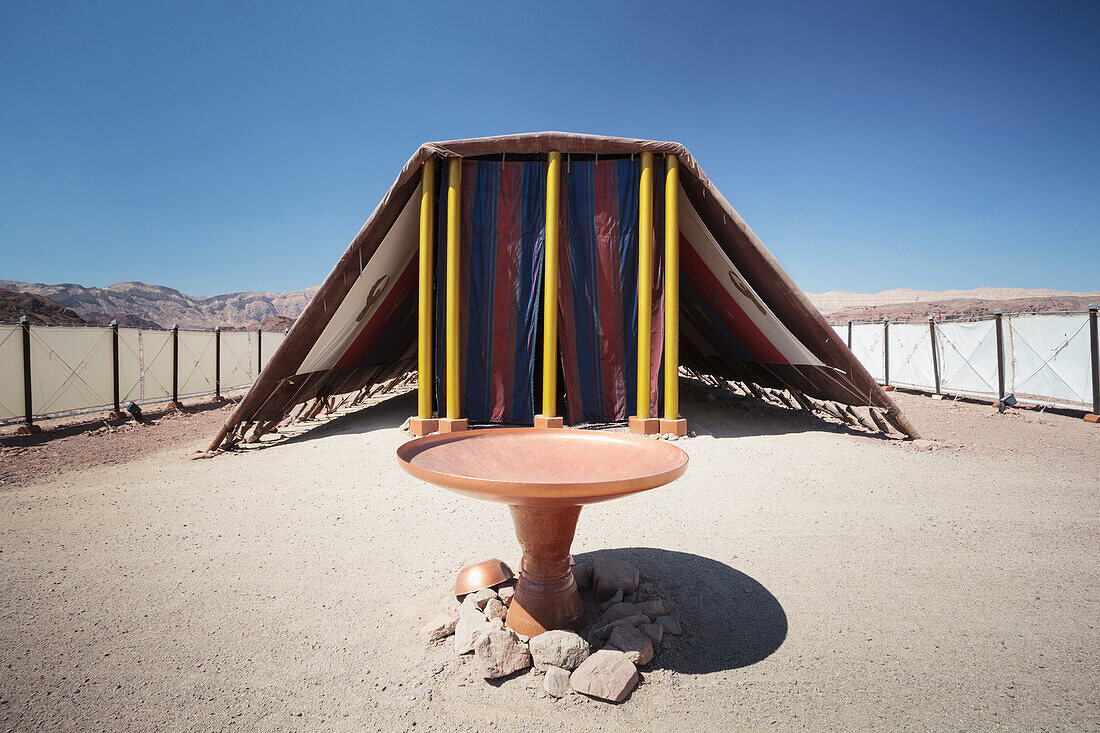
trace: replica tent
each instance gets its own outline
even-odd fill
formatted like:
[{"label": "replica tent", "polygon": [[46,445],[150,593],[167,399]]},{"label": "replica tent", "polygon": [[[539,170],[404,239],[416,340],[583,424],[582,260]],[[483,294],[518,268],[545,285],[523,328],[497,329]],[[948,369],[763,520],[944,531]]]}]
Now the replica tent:
[{"label": "replica tent", "polygon": [[[547,132],[423,144],[410,159],[212,444],[213,449],[272,428],[299,405],[362,389],[416,371],[420,398],[412,432],[463,429],[467,421],[543,425],[628,421],[635,432],[684,431],[677,404],[679,366],[700,375],[789,391],[802,405],[813,399],[867,408],[901,432],[917,438],[915,430],[679,143]],[[663,419],[651,414],[663,403]]]}]

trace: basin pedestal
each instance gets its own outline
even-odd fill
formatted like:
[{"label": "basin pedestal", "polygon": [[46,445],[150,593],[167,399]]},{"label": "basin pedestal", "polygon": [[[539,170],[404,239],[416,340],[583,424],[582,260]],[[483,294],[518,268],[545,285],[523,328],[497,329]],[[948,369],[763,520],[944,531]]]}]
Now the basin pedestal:
[{"label": "basin pedestal", "polygon": [[523,551],[519,577],[507,616],[507,625],[520,634],[531,637],[553,629],[566,629],[579,630],[584,626],[585,620],[577,587],[570,566],[570,550],[581,508],[580,506],[556,507],[537,507],[514,505],[510,507],[517,539]]},{"label": "basin pedestal", "polygon": [[414,476],[460,494],[510,505],[516,537],[523,551],[520,573],[505,623],[515,631],[531,638],[552,629],[581,630],[585,621],[576,584],[570,568],[570,549],[582,505],[615,499],[665,485],[682,475],[687,468],[688,455],[675,445],[638,436],[579,430],[524,428],[478,430],[446,433],[441,419],[439,434],[417,438],[399,447],[396,454],[402,468]]}]

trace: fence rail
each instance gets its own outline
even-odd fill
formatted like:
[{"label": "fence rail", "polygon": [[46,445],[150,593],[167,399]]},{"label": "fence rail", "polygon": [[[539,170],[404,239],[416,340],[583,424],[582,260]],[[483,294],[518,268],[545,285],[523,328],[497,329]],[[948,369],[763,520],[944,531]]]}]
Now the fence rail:
[{"label": "fence rail", "polygon": [[1037,314],[1031,313],[1003,314],[999,310],[987,317],[937,320],[930,316],[926,322],[893,322],[888,319],[873,323],[848,323],[832,326],[872,376],[882,383],[941,394],[945,393],[1002,400],[1011,395],[1021,402],[1088,410],[1100,415],[1100,347],[1097,330],[1097,306],[1090,306],[1088,311]]},{"label": "fence rail", "polygon": [[285,333],[255,331],[206,331],[123,328],[114,323],[105,327],[73,326],[48,326],[32,323],[25,317],[17,324],[0,324],[0,424],[22,422],[30,426],[35,419],[98,410],[120,410],[122,405],[132,402],[143,404],[167,401],[178,403],[181,399],[214,393],[250,385],[284,339]]}]

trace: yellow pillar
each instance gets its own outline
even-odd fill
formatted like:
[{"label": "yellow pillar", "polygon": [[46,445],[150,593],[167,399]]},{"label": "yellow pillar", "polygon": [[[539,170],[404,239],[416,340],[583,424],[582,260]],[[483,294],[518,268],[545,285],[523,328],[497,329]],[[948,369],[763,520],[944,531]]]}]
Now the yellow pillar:
[{"label": "yellow pillar", "polygon": [[423,165],[421,189],[419,243],[418,351],[418,405],[417,416],[410,421],[410,431],[418,437],[438,430],[438,421],[432,419],[432,394],[431,390],[433,366],[432,353],[432,295],[434,220],[435,158],[430,156]]},{"label": "yellow pillar", "polygon": [[551,152],[548,157],[545,214],[544,287],[543,312],[543,368],[542,413],[535,416],[535,427],[563,427],[563,418],[556,416],[558,343],[557,323],[558,313],[558,278],[559,270],[561,152]]},{"label": "yellow pillar", "polygon": [[650,417],[650,400],[651,368],[650,358],[651,338],[653,257],[653,153],[642,153],[639,192],[639,225],[638,318],[637,393],[636,415],[630,419],[630,431],[645,434],[656,433],[659,428],[659,421]]},{"label": "yellow pillar", "polygon": [[679,328],[679,210],[678,158],[670,153],[666,158],[665,204],[664,271],[664,414],[660,422],[660,433],[672,433],[678,436],[686,435],[686,421],[679,418],[678,404]]},{"label": "yellow pillar", "polygon": [[459,342],[460,334],[459,294],[461,187],[461,158],[450,158],[449,165],[447,200],[447,235],[446,242],[447,252],[446,275],[446,370],[445,374],[446,396],[446,417],[439,420],[439,432],[450,432],[467,429],[467,420],[460,418]]}]

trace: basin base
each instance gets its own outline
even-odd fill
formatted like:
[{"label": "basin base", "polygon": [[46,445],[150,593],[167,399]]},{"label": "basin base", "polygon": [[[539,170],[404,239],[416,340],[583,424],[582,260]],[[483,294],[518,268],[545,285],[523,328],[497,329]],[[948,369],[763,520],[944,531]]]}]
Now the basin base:
[{"label": "basin base", "polygon": [[586,622],[574,578],[570,568],[570,549],[580,512],[581,506],[553,507],[539,507],[512,505],[511,510],[516,535],[524,553],[513,599],[507,615],[507,625],[518,633],[530,637],[555,629],[581,630]]}]

